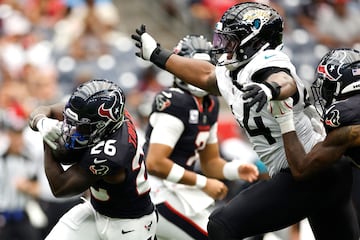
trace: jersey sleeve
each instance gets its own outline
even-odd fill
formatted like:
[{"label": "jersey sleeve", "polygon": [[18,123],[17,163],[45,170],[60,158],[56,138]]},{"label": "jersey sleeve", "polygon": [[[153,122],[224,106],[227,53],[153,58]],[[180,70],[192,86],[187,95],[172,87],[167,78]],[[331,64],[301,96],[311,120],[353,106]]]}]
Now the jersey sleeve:
[{"label": "jersey sleeve", "polygon": [[360,102],[360,98],[356,97],[352,97],[344,101],[340,101],[336,102],[331,106],[327,109],[324,115],[324,123],[326,131],[328,132],[336,128],[345,126],[354,125],[358,125],[360,122],[360,115],[359,111],[356,110],[358,105]]},{"label": "jersey sleeve", "polygon": [[180,90],[179,89],[175,90],[175,88],[170,88],[170,89],[159,92],[155,97],[155,99],[153,105],[153,112],[166,113],[179,119],[182,121],[185,121],[187,114],[187,106],[190,104],[189,99],[186,95],[187,94]]},{"label": "jersey sleeve", "polygon": [[164,144],[169,146],[173,148],[176,144],[181,135],[184,130],[184,125],[182,121],[178,118],[171,115],[167,113],[163,113],[155,112],[150,117],[150,122],[153,127],[153,130],[150,139],[150,143],[155,143]]}]

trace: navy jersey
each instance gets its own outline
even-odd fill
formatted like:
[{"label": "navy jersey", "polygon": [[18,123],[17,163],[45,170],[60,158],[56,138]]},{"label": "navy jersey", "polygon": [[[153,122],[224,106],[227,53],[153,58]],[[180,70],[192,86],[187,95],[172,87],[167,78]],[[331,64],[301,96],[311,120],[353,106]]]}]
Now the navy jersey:
[{"label": "navy jersey", "polygon": [[[209,133],[212,126],[217,123],[217,119],[219,111],[219,101],[216,96],[208,95],[204,97],[203,105],[199,105],[199,103],[194,96],[189,93],[178,88],[169,88],[158,93],[155,97],[152,107],[152,111],[150,116],[155,113],[165,113],[177,118],[183,123],[184,129],[169,158],[173,160],[174,162],[188,170],[194,170],[195,162],[198,150],[204,148],[209,137]],[[145,154],[147,151],[153,127],[150,122],[146,130],[146,141],[144,148]]]},{"label": "navy jersey", "polygon": [[[337,101],[330,106],[326,111],[324,115],[324,123],[326,131],[329,132],[337,128],[345,126],[356,125],[360,125],[360,111],[357,109],[360,104],[360,95],[358,94],[353,96],[352,96],[345,100]],[[360,148],[356,147],[355,148],[351,148],[346,151],[345,155],[350,157],[354,163],[358,166],[360,166]]]},{"label": "navy jersey", "polygon": [[91,202],[95,210],[104,215],[115,218],[137,218],[149,214],[153,211],[154,207],[149,196],[150,186],[147,179],[147,175],[142,148],[138,144],[138,139],[135,127],[132,121],[129,113],[125,110],[125,121],[119,129],[105,139],[94,146],[84,150],[80,150],[77,154],[80,159],[79,165],[91,174],[103,176],[110,176],[119,172],[119,170],[124,169],[126,173],[126,179],[120,184],[111,184],[101,179],[93,184],[90,188],[91,196]]}]

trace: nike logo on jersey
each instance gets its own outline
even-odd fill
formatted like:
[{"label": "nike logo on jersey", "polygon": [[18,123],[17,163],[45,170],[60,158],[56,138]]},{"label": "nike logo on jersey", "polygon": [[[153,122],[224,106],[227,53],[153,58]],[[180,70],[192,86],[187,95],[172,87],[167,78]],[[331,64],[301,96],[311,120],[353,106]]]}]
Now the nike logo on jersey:
[{"label": "nike logo on jersey", "polygon": [[152,221],[147,225],[145,225],[145,230],[146,228],[149,232],[151,229],[153,221],[152,223]]},{"label": "nike logo on jersey", "polygon": [[272,55],[268,55],[263,58],[268,59],[276,55],[274,54]]},{"label": "nike logo on jersey", "polygon": [[168,98],[172,98],[172,93],[169,93],[162,91],[162,93],[164,96]]},{"label": "nike logo on jersey", "polygon": [[125,234],[135,231],[136,230],[127,230],[129,231],[122,230],[122,232],[120,233]]},{"label": "nike logo on jersey", "polygon": [[99,160],[96,158],[94,160],[94,164],[98,164],[103,163],[107,161],[107,159]]}]

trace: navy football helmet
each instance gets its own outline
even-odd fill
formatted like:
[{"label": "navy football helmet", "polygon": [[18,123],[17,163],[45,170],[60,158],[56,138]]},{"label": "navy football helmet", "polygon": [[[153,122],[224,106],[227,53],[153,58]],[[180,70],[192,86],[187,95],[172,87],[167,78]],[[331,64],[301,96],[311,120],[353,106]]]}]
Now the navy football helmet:
[{"label": "navy football helmet", "polygon": [[[277,11],[270,7],[264,4],[253,2],[246,2],[237,4],[229,8],[223,15],[220,20],[216,25],[214,32],[213,41],[214,50],[216,54],[222,54],[217,64],[226,66],[229,70],[233,71],[249,62],[256,54],[267,49],[274,49],[282,47],[283,24],[283,20]],[[227,54],[232,54],[232,59],[227,59]]]},{"label": "navy football helmet", "polygon": [[67,149],[78,149],[88,147],[98,143],[121,126],[124,120],[125,96],[121,88],[112,82],[104,79],[94,79],[79,86],[70,97],[64,109],[63,139]]},{"label": "navy football helmet", "polygon": [[345,99],[353,94],[360,93],[360,53],[358,50],[347,48],[338,48],[330,51],[322,57],[317,67],[315,80],[312,85],[311,88],[314,99],[314,104],[317,109],[319,114],[322,115],[325,109],[329,107],[334,101]]},{"label": "navy football helmet", "polygon": [[[181,39],[178,43],[174,48],[173,51],[175,54],[186,57],[191,58],[209,61],[213,64],[215,64],[215,59],[212,53],[212,44],[204,36],[200,35],[188,35]],[[187,91],[191,93],[191,94],[195,96],[202,97],[209,93],[193,85],[186,83],[180,79],[175,77],[175,85],[182,89]]]}]

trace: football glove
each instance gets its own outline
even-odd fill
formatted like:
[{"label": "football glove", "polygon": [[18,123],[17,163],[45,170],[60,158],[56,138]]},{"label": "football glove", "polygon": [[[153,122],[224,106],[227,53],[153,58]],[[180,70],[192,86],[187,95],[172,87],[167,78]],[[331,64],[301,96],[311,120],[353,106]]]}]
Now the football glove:
[{"label": "football glove", "polygon": [[327,136],[326,135],[326,131],[320,116],[313,105],[309,105],[304,108],[304,113],[310,118],[313,130],[318,133],[323,137]]},{"label": "football glove", "polygon": [[258,105],[256,109],[256,112],[260,112],[263,107],[266,103],[272,99],[272,96],[271,91],[268,87],[263,84],[255,83],[251,83],[249,84],[245,84],[242,89],[245,93],[243,95],[243,99],[246,100],[252,98],[249,102],[250,106],[251,107],[257,103],[258,103]]},{"label": "football glove", "polygon": [[265,81],[262,83],[249,83],[244,85],[242,89],[245,93],[244,92],[243,99],[246,100],[251,98],[253,99],[249,101],[250,107],[251,107],[257,103],[259,103],[257,107],[256,112],[260,112],[266,103],[273,99],[275,99],[279,96],[280,92],[280,87],[277,83],[271,82],[272,83],[266,82]]},{"label": "football glove", "polygon": [[44,117],[37,121],[36,127],[41,134],[43,138],[44,142],[46,142],[51,149],[56,150],[58,146],[57,142],[61,135],[62,122],[58,121],[58,120],[45,117]]},{"label": "football glove", "polygon": [[130,37],[136,41],[135,45],[140,51],[135,53],[138,57],[142,58],[149,61],[149,60],[159,67],[163,69],[165,69],[165,63],[172,53],[169,50],[161,48],[160,46],[151,35],[146,32],[146,28],[143,24],[139,27],[141,28],[136,29],[136,34],[132,34]]},{"label": "football glove", "polygon": [[295,131],[295,127],[293,117],[293,99],[290,97],[284,100],[273,100],[269,102],[269,110],[270,112],[274,117],[278,123],[280,127],[282,135],[288,132]]}]

